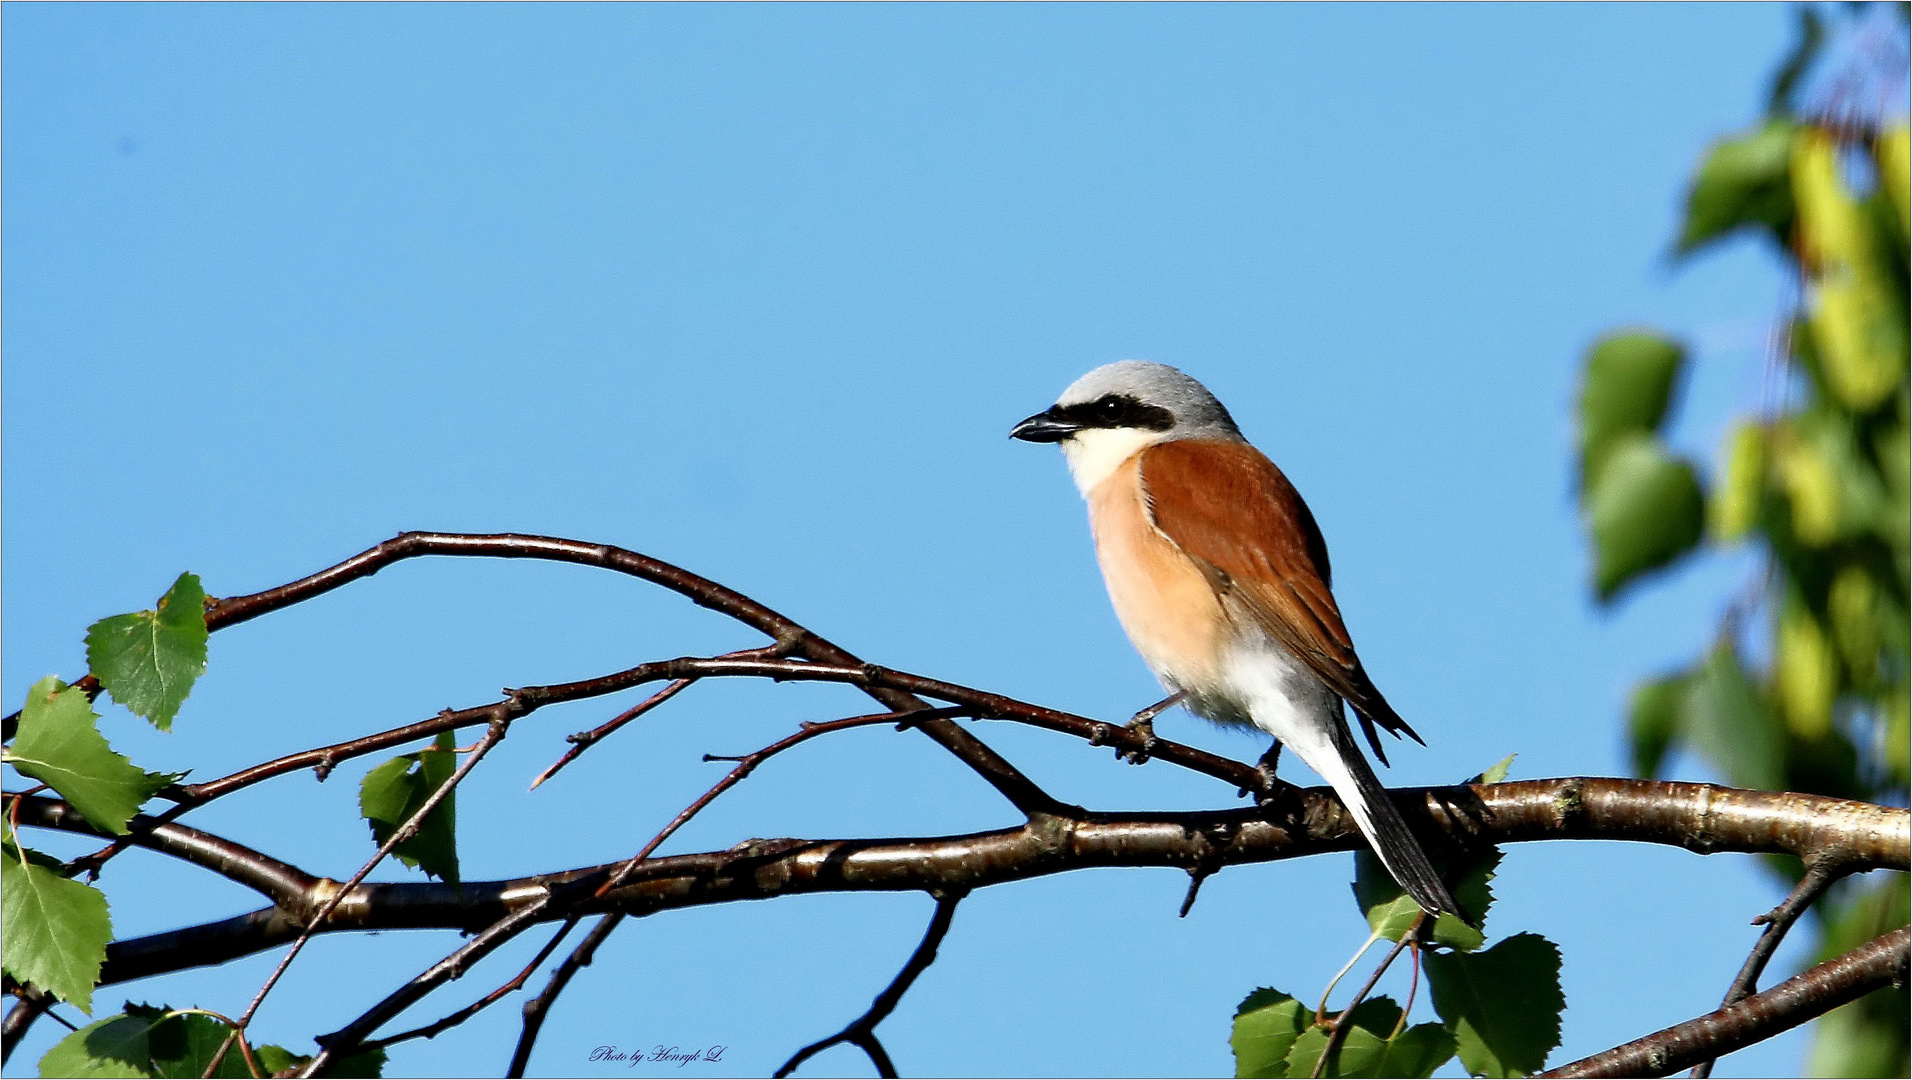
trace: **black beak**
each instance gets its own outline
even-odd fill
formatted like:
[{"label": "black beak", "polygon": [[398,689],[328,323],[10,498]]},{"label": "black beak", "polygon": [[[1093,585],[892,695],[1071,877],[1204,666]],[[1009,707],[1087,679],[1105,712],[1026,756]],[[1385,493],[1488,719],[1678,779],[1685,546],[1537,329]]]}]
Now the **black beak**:
[{"label": "black beak", "polygon": [[1048,410],[1027,418],[1016,425],[1010,433],[1010,438],[1037,443],[1052,443],[1061,441],[1081,429],[1081,424],[1059,418],[1056,406]]}]

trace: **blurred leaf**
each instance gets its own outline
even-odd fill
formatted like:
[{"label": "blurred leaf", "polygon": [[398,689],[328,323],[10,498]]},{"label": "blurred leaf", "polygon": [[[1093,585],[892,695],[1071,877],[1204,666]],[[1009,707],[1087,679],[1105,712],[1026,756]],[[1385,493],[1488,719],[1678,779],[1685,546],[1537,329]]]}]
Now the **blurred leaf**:
[{"label": "blurred leaf", "polygon": [[1602,601],[1610,601],[1623,585],[1646,572],[1663,566],[1697,545],[1702,529],[1704,501],[1696,474],[1690,463],[1669,457],[1652,437],[1632,434],[1616,441],[1600,468],[1589,496],[1591,527],[1596,547],[1595,592]]},{"label": "blurred leaf", "polygon": [[[361,783],[360,804],[362,814],[370,825],[376,843],[382,846],[395,830],[417,812],[456,769],[455,742],[451,733],[440,733],[431,749],[393,758],[371,770]],[[392,854],[407,865],[449,882],[458,882],[454,789],[424,818],[415,834],[392,849]]]},{"label": "blurred leaf", "polygon": [[1882,735],[1885,764],[1894,783],[1903,787],[1912,776],[1912,689],[1903,683],[1888,692],[1883,706],[1884,728]]},{"label": "blurred leaf", "polygon": [[1907,242],[1906,232],[1912,224],[1912,183],[1912,141],[1909,137],[1907,124],[1902,123],[1884,131],[1877,141],[1875,148],[1881,187],[1895,211],[1901,232],[1901,244]]},{"label": "blurred leaf", "polygon": [[[1456,872],[1445,853],[1430,852],[1430,859],[1450,888],[1456,900],[1478,925],[1470,926],[1452,913],[1443,913],[1436,922],[1431,935],[1434,942],[1468,952],[1481,946],[1486,915],[1494,899],[1490,884],[1501,859],[1501,851],[1496,847],[1466,858]],[[1364,847],[1356,852],[1356,876],[1352,887],[1357,904],[1363,911],[1372,930],[1387,941],[1398,941],[1411,927],[1422,910],[1403,890],[1372,851]]]},{"label": "blurred leaf", "polygon": [[1904,379],[1906,328],[1898,308],[1891,302],[1889,291],[1895,288],[1882,278],[1872,243],[1869,216],[1841,179],[1839,161],[1840,143],[1831,132],[1810,127],[1795,141],[1792,153],[1792,186],[1798,204],[1802,258],[1809,275],[1809,314],[1823,375],[1836,400],[1863,413],[1881,404]]},{"label": "blurred leaf", "polygon": [[98,719],[83,691],[67,687],[51,675],[34,685],[22,710],[16,738],[4,758],[22,773],[50,785],[94,826],[118,836],[127,833],[127,822],[152,794],[178,777],[174,775],[146,773],[112,750],[95,725]]},{"label": "blurred leaf", "polygon": [[1788,175],[1796,124],[1775,116],[1752,134],[1718,141],[1710,149],[1689,192],[1685,222],[1675,253],[1685,255],[1744,226],[1763,227],[1783,245],[1788,239],[1794,214],[1793,197]]},{"label": "blurred leaf", "polygon": [[156,611],[145,611],[102,619],[90,626],[86,638],[88,666],[114,700],[166,731],[199,675],[205,671],[207,659],[207,630],[204,617],[205,595],[197,576],[184,572],[158,603]]},{"label": "blurred leaf", "polygon": [[1475,953],[1428,953],[1424,962],[1434,1006],[1454,1034],[1463,1066],[1474,1076],[1503,1077],[1531,1074],[1542,1068],[1549,1053],[1560,1044],[1560,1014],[1566,1007],[1559,983],[1559,948],[1542,936],[1524,932],[1505,939],[1486,951]]},{"label": "blurred leaf", "polygon": [[1783,115],[1792,111],[1792,98],[1802,76],[1819,53],[1824,41],[1823,25],[1819,15],[1810,5],[1802,4],[1796,8],[1799,25],[1797,39],[1792,51],[1775,74],[1768,93],[1768,114]]},{"label": "blurred leaf", "polygon": [[1683,367],[1684,353],[1679,345],[1659,335],[1645,332],[1612,333],[1595,344],[1587,358],[1580,403],[1581,477],[1583,492],[1591,489],[1615,441],[1631,434],[1650,434],[1657,430],[1667,411],[1677,379]]},{"label": "blurred leaf", "polygon": [[1777,634],[1775,675],[1777,695],[1787,726],[1802,739],[1811,740],[1822,738],[1830,732],[1832,703],[1836,688],[1837,668],[1831,645],[1812,612],[1794,597],[1782,603]]},{"label": "blurred leaf", "polygon": [[1767,790],[1784,789],[1784,731],[1781,724],[1746,675],[1730,642],[1721,642],[1690,681],[1683,709],[1687,740],[1736,786]]},{"label": "blurred leaf", "polygon": [[[1384,996],[1365,1000],[1348,1015],[1349,1032],[1323,1075],[1334,1077],[1427,1077],[1455,1054],[1454,1037],[1439,1024],[1416,1025],[1391,1038],[1402,1017],[1402,1007]],[[1298,1037],[1287,1059],[1287,1076],[1299,1077],[1312,1076],[1331,1035],[1329,1029],[1311,1026]]]},{"label": "blurred leaf", "polygon": [[1629,729],[1635,776],[1647,779],[1656,778],[1667,750],[1683,731],[1683,711],[1692,677],[1689,672],[1646,681],[1637,685],[1632,696],[1629,714]]},{"label": "blurred leaf", "polygon": [[1757,521],[1763,500],[1765,485],[1766,434],[1762,426],[1752,422],[1743,422],[1732,430],[1723,449],[1720,481],[1713,494],[1710,509],[1710,521],[1713,537],[1722,542],[1732,542],[1744,538]]},{"label": "blurred leaf", "polygon": [[1848,563],[1838,570],[1828,591],[1827,614],[1840,654],[1857,682],[1868,684],[1877,678],[1888,634],[1885,624],[1890,617],[1884,592],[1863,566]]},{"label": "blurred leaf", "polygon": [[1288,1076],[1286,1059],[1296,1039],[1312,1023],[1312,1011],[1290,996],[1270,988],[1259,988],[1240,1002],[1235,1016],[1230,1041],[1236,1060],[1236,1077],[1279,1078]]},{"label": "blurred leaf", "polygon": [[[1908,1041],[1912,1039],[1912,1025],[1907,1024],[1912,1000],[1904,987],[1883,989],[1825,1015],[1818,1024],[1810,1059],[1811,1076],[1904,1076],[1908,1070]],[[1824,939],[1815,963],[1831,959],[1909,922],[1907,876],[1888,872],[1879,880],[1851,892],[1826,913]]]},{"label": "blurred leaf", "polygon": [[65,878],[47,864],[53,861],[30,849],[22,849],[11,836],[0,852],[0,951],[6,973],[19,981],[31,983],[91,1015],[91,998],[112,932],[108,902],[99,889]]}]

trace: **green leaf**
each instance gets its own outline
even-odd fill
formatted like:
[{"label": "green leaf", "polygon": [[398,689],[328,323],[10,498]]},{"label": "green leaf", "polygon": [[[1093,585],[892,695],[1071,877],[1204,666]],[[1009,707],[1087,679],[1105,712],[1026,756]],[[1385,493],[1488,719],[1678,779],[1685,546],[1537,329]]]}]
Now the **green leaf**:
[{"label": "green leaf", "polygon": [[[49,1051],[40,1062],[41,1076],[198,1078],[203,1075],[231,1030],[223,1023],[205,1014],[184,1013],[128,1003],[126,1012],[94,1023],[67,1037]],[[236,1042],[211,1075],[224,1078],[246,1078],[252,1075]]]},{"label": "green leaf", "polygon": [[156,791],[178,778],[178,774],[148,774],[114,751],[96,727],[98,719],[83,691],[67,687],[51,675],[34,685],[22,710],[15,742],[5,752],[5,760],[24,774],[48,784],[95,826],[114,835],[126,834],[128,821]]},{"label": "green leaf", "polygon": [[1692,676],[1688,672],[1641,682],[1634,688],[1629,711],[1629,730],[1635,775],[1647,779],[1656,778],[1667,751],[1683,731],[1683,712]]},{"label": "green leaf", "polygon": [[99,889],[63,877],[45,864],[51,859],[10,842],[0,854],[0,949],[7,975],[35,985],[91,1015],[91,998],[112,932],[108,902]]},{"label": "green leaf", "polygon": [[[1484,944],[1483,932],[1486,914],[1493,900],[1490,884],[1502,856],[1498,848],[1489,848],[1484,853],[1468,856],[1456,872],[1445,853],[1430,853],[1430,858],[1462,908],[1477,921],[1472,927],[1450,912],[1441,914],[1431,934],[1433,942],[1468,952]],[[1352,887],[1356,899],[1374,932],[1386,940],[1398,941],[1411,927],[1422,910],[1404,891],[1370,850],[1364,848],[1356,852],[1356,877]]]},{"label": "green leaf", "polygon": [[1657,430],[1668,409],[1673,391],[1685,360],[1682,347],[1661,335],[1644,332],[1610,334],[1595,343],[1588,356],[1580,402],[1581,481],[1583,493],[1590,492],[1608,454],[1621,438],[1631,435],[1650,435]]},{"label": "green leaf", "polygon": [[1743,422],[1732,430],[1722,451],[1720,479],[1709,508],[1709,523],[1713,536],[1722,542],[1730,543],[1745,537],[1757,523],[1764,500],[1766,477],[1766,434],[1762,424]]},{"label": "green leaf", "polygon": [[1510,770],[1511,765],[1519,754],[1511,753],[1494,765],[1463,783],[1470,784],[1496,784],[1505,780]]},{"label": "green leaf", "polygon": [[1682,708],[1685,732],[1688,741],[1736,786],[1767,790],[1784,789],[1785,732],[1774,710],[1763,700],[1742,667],[1731,642],[1719,643],[1690,681]]},{"label": "green leaf", "polygon": [[[1385,996],[1365,1000],[1348,1016],[1349,1032],[1323,1075],[1334,1077],[1426,1077],[1455,1054],[1454,1038],[1439,1024],[1424,1024],[1405,1030],[1390,1039],[1403,1014],[1400,1006]],[[1305,1077],[1312,1075],[1330,1037],[1329,1029],[1312,1026],[1297,1038],[1286,1061],[1286,1076]]]},{"label": "green leaf", "polygon": [[[376,843],[382,846],[395,830],[415,813],[456,769],[455,741],[450,733],[440,733],[431,749],[396,757],[372,769],[361,784],[360,810],[370,825]],[[407,865],[451,883],[460,880],[455,845],[455,789],[422,821],[416,834],[394,847],[392,854]]]},{"label": "green leaf", "polygon": [[1259,988],[1240,1002],[1235,1016],[1230,1041],[1236,1059],[1236,1076],[1246,1078],[1282,1078],[1288,1076],[1286,1059],[1295,1041],[1312,1023],[1312,1011],[1290,996],[1269,988]]},{"label": "green leaf", "polygon": [[197,576],[184,572],[153,610],[110,617],[92,624],[86,636],[88,665],[115,701],[166,731],[197,677],[206,669],[208,632],[204,616],[205,595]]},{"label": "green leaf", "polygon": [[1376,1076],[1428,1078],[1457,1053],[1456,1039],[1442,1024],[1424,1023],[1409,1028],[1391,1040]]},{"label": "green leaf", "polygon": [[1652,436],[1632,435],[1617,439],[1596,475],[1588,498],[1591,528],[1596,550],[1595,588],[1600,600],[1609,602],[1623,585],[1645,573],[1663,566],[1694,547],[1700,539],[1704,517],[1704,501],[1697,476],[1690,462],[1670,458]]},{"label": "green leaf", "polygon": [[1796,125],[1783,118],[1773,118],[1752,134],[1715,142],[1703,163],[1688,196],[1684,227],[1675,251],[1683,256],[1742,227],[1763,227],[1782,244],[1787,242],[1795,212],[1790,177],[1790,161]]},{"label": "green leaf", "polygon": [[[371,1047],[340,1059],[333,1065],[316,1075],[323,1077],[356,1078],[380,1078],[386,1059],[386,1051],[381,1047]],[[269,1074],[281,1073],[302,1066],[312,1060],[311,1055],[295,1055],[283,1047],[268,1044],[255,1049],[255,1055],[263,1069]]]},{"label": "green leaf", "polygon": [[1434,1006],[1455,1038],[1462,1063],[1473,1076],[1507,1077],[1531,1074],[1542,1068],[1549,1053],[1559,1045],[1561,1015],[1565,1002],[1559,986],[1560,957],[1558,947],[1542,936],[1522,932],[1478,953],[1428,953],[1424,962]]}]

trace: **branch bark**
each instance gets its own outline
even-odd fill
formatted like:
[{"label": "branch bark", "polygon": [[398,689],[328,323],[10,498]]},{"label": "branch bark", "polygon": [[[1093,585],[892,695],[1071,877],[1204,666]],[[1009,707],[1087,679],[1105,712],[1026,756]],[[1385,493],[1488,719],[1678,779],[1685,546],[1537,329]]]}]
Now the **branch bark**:
[{"label": "branch bark", "polygon": [[[518,879],[484,882],[366,884],[346,892],[318,932],[423,927],[479,931],[563,888],[570,900],[544,908],[543,920],[604,911],[643,916],[657,911],[798,893],[877,891],[953,892],[1090,867],[1223,867],[1355,849],[1364,843],[1350,816],[1327,788],[1299,789],[1294,817],[1273,818],[1259,808],[1152,814],[1084,813],[1079,819],[1042,816],[1015,828],[945,837],[752,841],[728,850],[648,858],[631,867],[626,883],[600,896],[593,895],[621,863]],[[1396,791],[1397,805],[1424,836],[1446,835],[1472,844],[1574,839],[1624,840],[1672,845],[1703,854],[1722,851],[1786,853],[1803,857],[1836,847],[1848,853],[1854,869],[1907,869],[1912,827],[1907,810],[1817,796],[1749,791],[1708,785],[1599,778],[1569,778]],[[300,924],[277,908],[112,944],[102,974],[103,985],[228,960],[296,938]],[[320,878],[319,890],[337,885]]]},{"label": "branch bark", "polygon": [[1883,987],[1905,981],[1908,969],[1908,948],[1912,943],[1912,928],[1901,928],[1761,993],[1689,1021],[1545,1073],[1541,1077],[1620,1077],[1661,1076],[1763,1041]]}]

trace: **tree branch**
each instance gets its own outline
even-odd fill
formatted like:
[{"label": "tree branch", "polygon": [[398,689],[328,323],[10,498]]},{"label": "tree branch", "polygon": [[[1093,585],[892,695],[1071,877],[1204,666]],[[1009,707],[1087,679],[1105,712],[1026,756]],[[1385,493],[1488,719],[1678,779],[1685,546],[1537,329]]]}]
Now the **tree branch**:
[{"label": "tree branch", "polygon": [[[163,822],[149,815],[136,815],[127,823],[128,833],[123,839],[136,846],[163,853],[202,867],[255,890],[277,904],[296,910],[322,892],[326,880],[229,840],[179,824]],[[9,802],[19,798],[19,824],[101,837],[111,836],[93,825],[68,804],[56,799],[8,792],[0,796]]]},{"label": "tree branch", "polygon": [[935,961],[940,944],[948,932],[954,913],[965,894],[952,893],[941,896],[922,940],[902,969],[864,1014],[836,1034],[808,1045],[795,1053],[773,1076],[780,1078],[787,1077],[811,1057],[832,1046],[848,1043],[863,1049],[882,1077],[896,1077],[897,1073],[887,1053],[875,1035],[874,1028],[891,1014],[916,979]]},{"label": "tree branch", "polygon": [[1908,968],[1908,945],[1912,943],[1912,928],[1900,928],[1848,953],[1813,968],[1766,991],[1697,1018],[1545,1073],[1541,1077],[1618,1077],[1663,1076],[1775,1036],[1878,989],[1905,980]]},{"label": "tree branch", "polygon": [[[1753,920],[1755,925],[1764,922],[1767,928],[1761,935],[1722,1001],[1722,1007],[1729,1006],[1754,993],[1759,978],[1773,954],[1797,919],[1833,884],[1845,876],[1849,869],[1835,851],[1809,860],[1802,877],[1782,903],[1767,913]],[[1699,1079],[1710,1076],[1715,1060],[1709,1058],[1693,1068],[1692,1076]]]},{"label": "tree branch", "polygon": [[[1089,867],[1195,867],[1267,862],[1358,848],[1364,843],[1351,818],[1328,788],[1296,789],[1296,814],[1271,821],[1259,808],[1156,814],[1086,814],[1080,819],[1040,818],[1018,827],[974,834],[926,838],[751,841],[728,850],[648,858],[634,867],[626,884],[600,898],[592,895],[617,864],[492,882],[371,884],[347,891],[316,932],[408,928],[482,929],[561,888],[578,899],[549,905],[546,920],[612,910],[634,914],[796,893],[874,891],[958,891]],[[1397,804],[1425,837],[1443,832],[1475,844],[1555,840],[1624,840],[1677,846],[1703,854],[1718,851],[1786,853],[1804,858],[1836,846],[1851,854],[1854,869],[1908,868],[1908,810],[1796,793],[1767,793],[1696,784],[1597,778],[1572,778],[1397,791]],[[295,938],[300,924],[272,908],[221,921],[115,943],[109,947],[101,985],[230,960]]]}]

